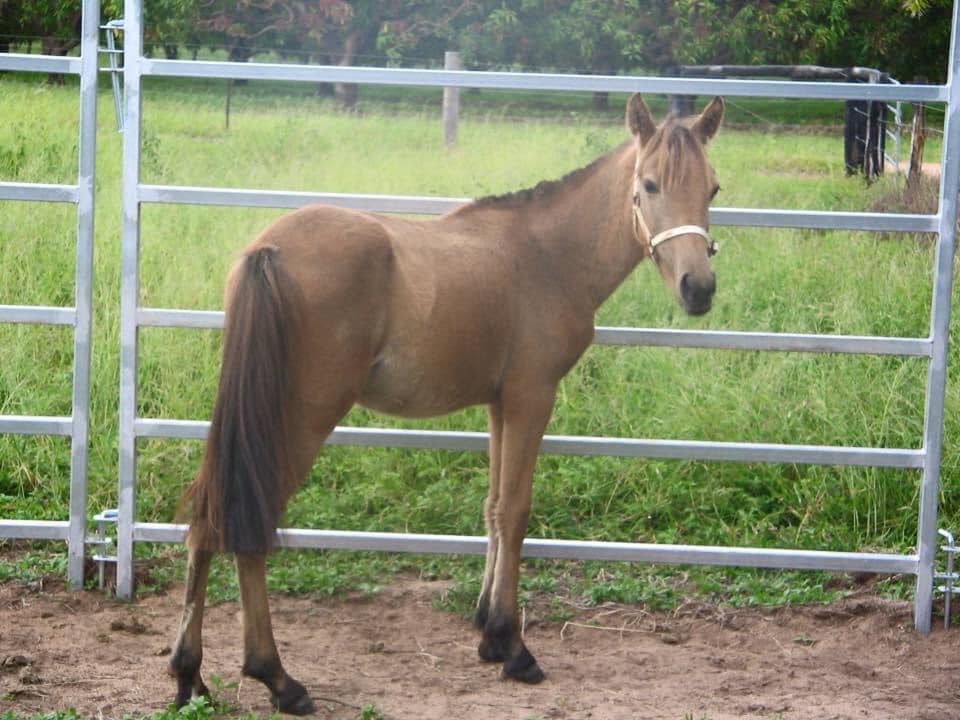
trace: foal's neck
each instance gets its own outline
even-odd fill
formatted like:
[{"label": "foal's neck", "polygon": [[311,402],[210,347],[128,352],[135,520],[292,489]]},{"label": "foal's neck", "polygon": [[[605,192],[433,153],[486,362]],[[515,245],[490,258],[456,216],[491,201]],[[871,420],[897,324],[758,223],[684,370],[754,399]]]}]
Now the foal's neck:
[{"label": "foal's neck", "polygon": [[593,313],[625,279],[643,257],[642,249],[636,237],[632,222],[632,201],[636,146],[629,141],[598,160],[588,172],[574,173],[568,181],[561,182],[554,192],[531,200],[525,210],[527,219],[535,237],[545,252],[553,255],[557,266],[571,289],[579,289],[584,303]]}]

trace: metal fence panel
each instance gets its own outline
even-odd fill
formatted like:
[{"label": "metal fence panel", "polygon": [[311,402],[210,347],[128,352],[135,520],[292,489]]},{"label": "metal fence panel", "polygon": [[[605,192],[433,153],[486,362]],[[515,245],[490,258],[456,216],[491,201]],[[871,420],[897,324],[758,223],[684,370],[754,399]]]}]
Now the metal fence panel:
[{"label": "metal fence panel", "polygon": [[74,308],[34,306],[0,306],[0,322],[25,322],[74,326],[71,417],[0,416],[0,433],[68,435],[71,439],[69,521],[0,520],[0,537],[67,540],[68,546],[68,581],[71,587],[81,587],[84,579],[89,430],[89,395],[90,385],[96,136],[96,104],[97,100],[99,1],[84,0],[81,31],[80,57],[58,57],[1,53],[0,69],[27,72],[79,74],[80,78],[79,149],[77,185],[0,182],[0,200],[74,203],[77,211],[77,233],[75,259]]},{"label": "metal fence panel", "polygon": [[[136,445],[137,437],[205,438],[206,421],[136,417],[137,333],[139,327],[221,328],[222,312],[139,307],[138,289],[140,204],[155,203],[292,208],[315,202],[386,212],[431,214],[447,212],[464,200],[447,198],[153,185],[139,183],[142,76],[365,83],[404,86],[437,86],[574,91],[645,92],[674,94],[931,102],[949,102],[940,211],[935,215],[722,208],[711,210],[711,222],[730,225],[901,232],[935,232],[939,234],[929,336],[921,338],[843,336],[597,327],[594,342],[608,344],[890,355],[927,358],[928,368],[923,444],[921,448],[868,448],[557,436],[544,438],[544,452],[767,462],[828,463],[923,469],[918,554],[889,554],[704,547],[527,539],[524,554],[546,557],[614,559],[769,567],[912,573],[916,575],[915,624],[924,633],[930,625],[933,556],[941,453],[949,318],[960,141],[960,95],[956,82],[959,1],[954,5],[949,82],[945,85],[898,85],[566,75],[155,60],[142,57],[142,18],[139,0],[126,0],[125,84],[126,88],[123,182],[124,216],[122,251],[118,593],[125,598],[133,594],[133,542],[179,542],[185,526],[135,521]],[[277,532],[280,546],[427,552],[483,553],[485,538],[319,530],[285,529]],[[362,446],[483,450],[488,436],[482,433],[340,427],[330,437],[330,443]]]},{"label": "metal fence panel", "polygon": [[933,569],[937,544],[937,508],[943,440],[943,428],[946,385],[946,371],[953,278],[953,264],[958,213],[957,202],[960,189],[960,54],[960,1],[954,3],[951,43],[951,56],[948,61],[948,104],[944,128],[943,162],[941,172],[939,220],[930,332],[933,343],[932,353],[928,368],[924,430],[924,447],[927,457],[921,482],[917,548],[919,556],[915,598],[915,623],[918,630],[925,633],[930,631],[932,610]]}]

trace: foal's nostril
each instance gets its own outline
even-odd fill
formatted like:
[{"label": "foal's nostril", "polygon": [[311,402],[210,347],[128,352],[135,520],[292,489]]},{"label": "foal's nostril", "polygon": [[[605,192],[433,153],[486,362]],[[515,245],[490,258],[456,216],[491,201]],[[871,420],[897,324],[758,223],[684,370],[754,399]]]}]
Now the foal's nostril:
[{"label": "foal's nostril", "polygon": [[686,273],[681,276],[679,285],[680,293],[688,312],[692,314],[700,314],[709,310],[716,286],[714,273],[701,277],[695,276],[690,273]]}]

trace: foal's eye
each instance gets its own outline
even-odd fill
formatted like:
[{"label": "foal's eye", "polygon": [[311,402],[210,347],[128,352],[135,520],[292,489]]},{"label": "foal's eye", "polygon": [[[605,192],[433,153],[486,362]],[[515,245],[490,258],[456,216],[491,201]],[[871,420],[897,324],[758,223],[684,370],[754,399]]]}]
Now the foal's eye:
[{"label": "foal's eye", "polygon": [[643,184],[644,190],[649,194],[655,194],[659,193],[659,187],[655,181],[648,179],[644,179]]}]

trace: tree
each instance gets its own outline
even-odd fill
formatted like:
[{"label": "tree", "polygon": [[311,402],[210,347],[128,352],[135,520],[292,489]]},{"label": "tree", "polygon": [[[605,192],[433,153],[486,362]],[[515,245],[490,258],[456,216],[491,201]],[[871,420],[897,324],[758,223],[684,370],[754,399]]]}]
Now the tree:
[{"label": "tree", "polygon": [[676,4],[678,33],[670,51],[676,63],[798,64],[813,63],[839,66],[872,66],[908,80],[919,74],[944,78],[949,41],[949,6],[941,0],[927,0],[926,17],[915,16],[904,9],[903,0],[790,0],[757,2],[712,0],[679,0]]},{"label": "tree", "polygon": [[144,3],[144,16],[143,23],[145,52],[150,55],[154,46],[162,47],[168,59],[177,59],[181,45],[195,40],[194,35],[198,9],[200,0],[150,0]]},{"label": "tree", "polygon": [[347,0],[198,0],[196,26],[204,42],[225,48],[231,61],[245,62],[260,50],[289,47],[305,40],[322,38],[329,25],[343,24],[349,17],[352,11]]},{"label": "tree", "polygon": [[[40,40],[42,54],[64,56],[80,44],[82,17],[81,0],[0,0],[0,33],[6,40],[4,50],[26,37],[29,45],[36,39]],[[105,0],[102,12],[116,12],[122,0]],[[62,75],[52,73],[48,78],[53,82],[63,82]]]}]

